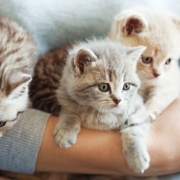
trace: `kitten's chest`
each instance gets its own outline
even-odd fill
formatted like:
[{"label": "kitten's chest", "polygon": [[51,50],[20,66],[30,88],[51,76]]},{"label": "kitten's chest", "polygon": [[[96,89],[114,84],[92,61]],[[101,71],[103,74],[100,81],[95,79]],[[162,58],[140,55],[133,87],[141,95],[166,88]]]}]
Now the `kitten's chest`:
[{"label": "kitten's chest", "polygon": [[92,129],[103,130],[120,130],[120,128],[124,125],[125,121],[129,118],[128,115],[122,114],[107,113],[93,112],[93,110],[89,110],[89,112],[87,113],[83,112],[82,114],[81,112],[81,122],[82,126]]},{"label": "kitten's chest", "polygon": [[150,80],[146,79],[143,79],[142,77],[141,82],[141,88],[140,86],[138,93],[139,91],[139,93],[143,98],[146,103],[146,101],[149,95],[152,91],[153,88],[154,90],[154,87],[159,87],[161,82],[161,80],[157,79]]}]

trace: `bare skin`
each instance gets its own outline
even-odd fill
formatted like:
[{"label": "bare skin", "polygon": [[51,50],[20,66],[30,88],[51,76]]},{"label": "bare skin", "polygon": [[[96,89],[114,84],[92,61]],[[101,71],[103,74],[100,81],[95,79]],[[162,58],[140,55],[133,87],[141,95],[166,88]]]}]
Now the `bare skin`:
[{"label": "bare skin", "polygon": [[[82,127],[81,131],[78,136],[77,143],[71,147],[66,149],[60,147],[55,143],[53,135],[53,130],[58,120],[58,117],[51,116],[48,121],[44,134],[42,142],[38,156],[36,166],[36,171],[57,172],[84,173],[102,174],[125,175],[134,175],[133,171],[129,169],[123,156],[121,142],[120,137],[120,133],[111,131],[109,132],[99,131],[95,131],[83,128]],[[151,163],[150,168],[142,175],[149,176],[171,174],[180,170],[180,109],[180,98],[178,98],[159,116],[155,122],[152,122],[152,126],[149,132],[147,143],[149,151],[151,158]]]}]

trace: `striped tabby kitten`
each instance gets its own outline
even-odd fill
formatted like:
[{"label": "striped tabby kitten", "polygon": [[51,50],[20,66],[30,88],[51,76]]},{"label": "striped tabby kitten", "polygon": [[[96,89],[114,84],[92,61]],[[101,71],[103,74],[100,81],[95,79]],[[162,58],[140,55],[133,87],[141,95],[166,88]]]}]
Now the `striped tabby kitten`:
[{"label": "striped tabby kitten", "polygon": [[44,55],[40,57],[34,71],[34,75],[32,80],[30,84],[30,91],[29,95],[32,103],[32,107],[36,109],[37,109],[50,113],[55,116],[58,116],[60,111],[60,105],[57,99],[56,92],[58,88],[59,84],[59,80],[61,79],[62,75],[62,71],[64,67],[65,63],[65,60],[68,54],[68,49],[72,47],[72,44],[68,44],[61,47],[59,49],[53,50]]},{"label": "striped tabby kitten", "polygon": [[128,164],[134,171],[143,173],[149,166],[149,162],[150,160],[145,143],[145,139],[148,128],[149,122],[148,114],[144,106],[141,98],[137,92],[140,86],[140,81],[136,73],[136,67],[137,61],[146,47],[141,46],[133,48],[122,46],[120,43],[111,41],[106,39],[107,40],[94,40],[82,43],[78,43],[70,50],[66,60],[66,63],[62,73],[62,77],[60,81],[60,85],[57,91],[57,96],[60,104],[62,105],[60,115],[60,120],[56,126],[54,132],[56,143],[65,148],[69,147],[76,142],[77,136],[80,130],[81,125],[88,128],[100,130],[116,130],[122,132],[122,137],[123,151]]},{"label": "striped tabby kitten", "polygon": [[36,63],[36,48],[34,43],[29,33],[20,27],[14,22],[4,17],[0,17],[0,100],[1,98],[0,105],[0,138],[4,132],[9,129],[17,122],[18,116],[21,113],[26,109],[28,102],[28,85],[31,80],[33,72],[34,67]]},{"label": "striped tabby kitten", "polygon": [[108,36],[110,38],[124,44],[128,46],[137,46],[142,45],[147,47],[143,54],[140,58],[137,65],[137,71],[142,83],[140,90],[145,102],[149,114],[153,120],[174,100],[179,96],[180,90],[180,71],[178,65],[178,60],[180,56],[180,52],[179,48],[180,44],[180,17],[179,17],[150,9],[141,7],[137,8],[131,8],[123,11],[116,16]]}]

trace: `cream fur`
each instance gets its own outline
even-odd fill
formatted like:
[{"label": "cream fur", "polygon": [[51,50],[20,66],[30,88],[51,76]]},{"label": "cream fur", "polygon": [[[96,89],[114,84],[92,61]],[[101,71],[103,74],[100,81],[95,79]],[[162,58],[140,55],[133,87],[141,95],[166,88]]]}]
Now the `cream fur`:
[{"label": "cream fur", "polygon": [[[174,15],[168,14],[150,9],[139,7],[125,10],[116,16],[110,31],[108,37],[114,40],[117,40],[122,43],[126,45],[135,46],[142,45],[147,47],[146,51],[143,54],[144,57],[152,57],[153,59],[152,63],[148,64],[143,63],[140,57],[137,68],[137,71],[142,82],[142,87],[141,85],[140,92],[143,97],[150,115],[152,119],[155,119],[157,115],[161,113],[173,100],[179,96],[180,88],[180,71],[178,65],[178,60],[180,56],[180,49],[179,51],[180,43],[180,28],[179,24],[180,22],[180,18]],[[171,57],[171,62],[168,66],[164,63]],[[158,77],[155,77],[155,73],[159,75]]]}]

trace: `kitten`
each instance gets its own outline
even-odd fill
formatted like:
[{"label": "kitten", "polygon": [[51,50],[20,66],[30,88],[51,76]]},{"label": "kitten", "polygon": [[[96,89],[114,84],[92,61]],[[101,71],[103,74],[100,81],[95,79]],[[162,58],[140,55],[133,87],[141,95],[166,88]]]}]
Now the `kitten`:
[{"label": "kitten", "polygon": [[140,81],[136,73],[136,68],[137,60],[145,49],[145,47],[141,46],[136,48],[124,47],[117,42],[113,42],[109,40],[93,40],[87,42],[75,44],[71,50],[70,50],[66,60],[66,63],[62,73],[62,77],[60,81],[60,85],[57,91],[57,95],[59,102],[61,105],[60,120],[56,126],[54,132],[56,143],[63,147],[69,147],[76,142],[77,136],[80,130],[81,125],[88,128],[102,130],[117,130],[122,132],[122,137],[123,151],[130,168],[137,172],[142,172],[149,167],[149,163],[150,159],[146,148],[145,141],[146,133],[148,129],[149,121],[148,113],[146,111],[141,98],[137,92],[140,85]]},{"label": "kitten", "polygon": [[180,56],[180,52],[179,48],[180,44],[180,32],[179,34],[180,26],[179,27],[180,19],[176,16],[153,10],[139,7],[140,8],[133,8],[125,10],[116,16],[114,22],[108,35],[108,37],[114,40],[117,40],[122,43],[129,46],[137,46],[142,45],[147,47],[143,54],[140,58],[137,67],[137,71],[142,83],[140,90],[146,104],[147,110],[149,111],[150,117],[154,120],[173,100],[179,96],[180,88],[180,83],[179,79],[180,75],[180,71],[178,65],[178,60]]},{"label": "kitten", "polygon": [[36,109],[37,109],[50,113],[55,116],[58,116],[60,111],[60,105],[57,99],[56,92],[58,88],[59,84],[59,79],[61,79],[62,75],[62,71],[64,67],[65,63],[65,60],[68,54],[68,49],[71,48],[74,43],[70,43],[68,44],[63,46],[58,49],[53,50],[40,57],[35,67],[34,74],[33,78],[30,84],[30,90],[29,95],[32,103],[32,107]]},{"label": "kitten", "polygon": [[29,33],[22,29],[19,25],[5,17],[0,17],[0,100],[1,98],[0,105],[0,138],[4,132],[11,128],[17,122],[18,116],[21,113],[26,109],[28,102],[28,85],[32,78],[33,71],[36,61],[36,48],[34,43]]}]

